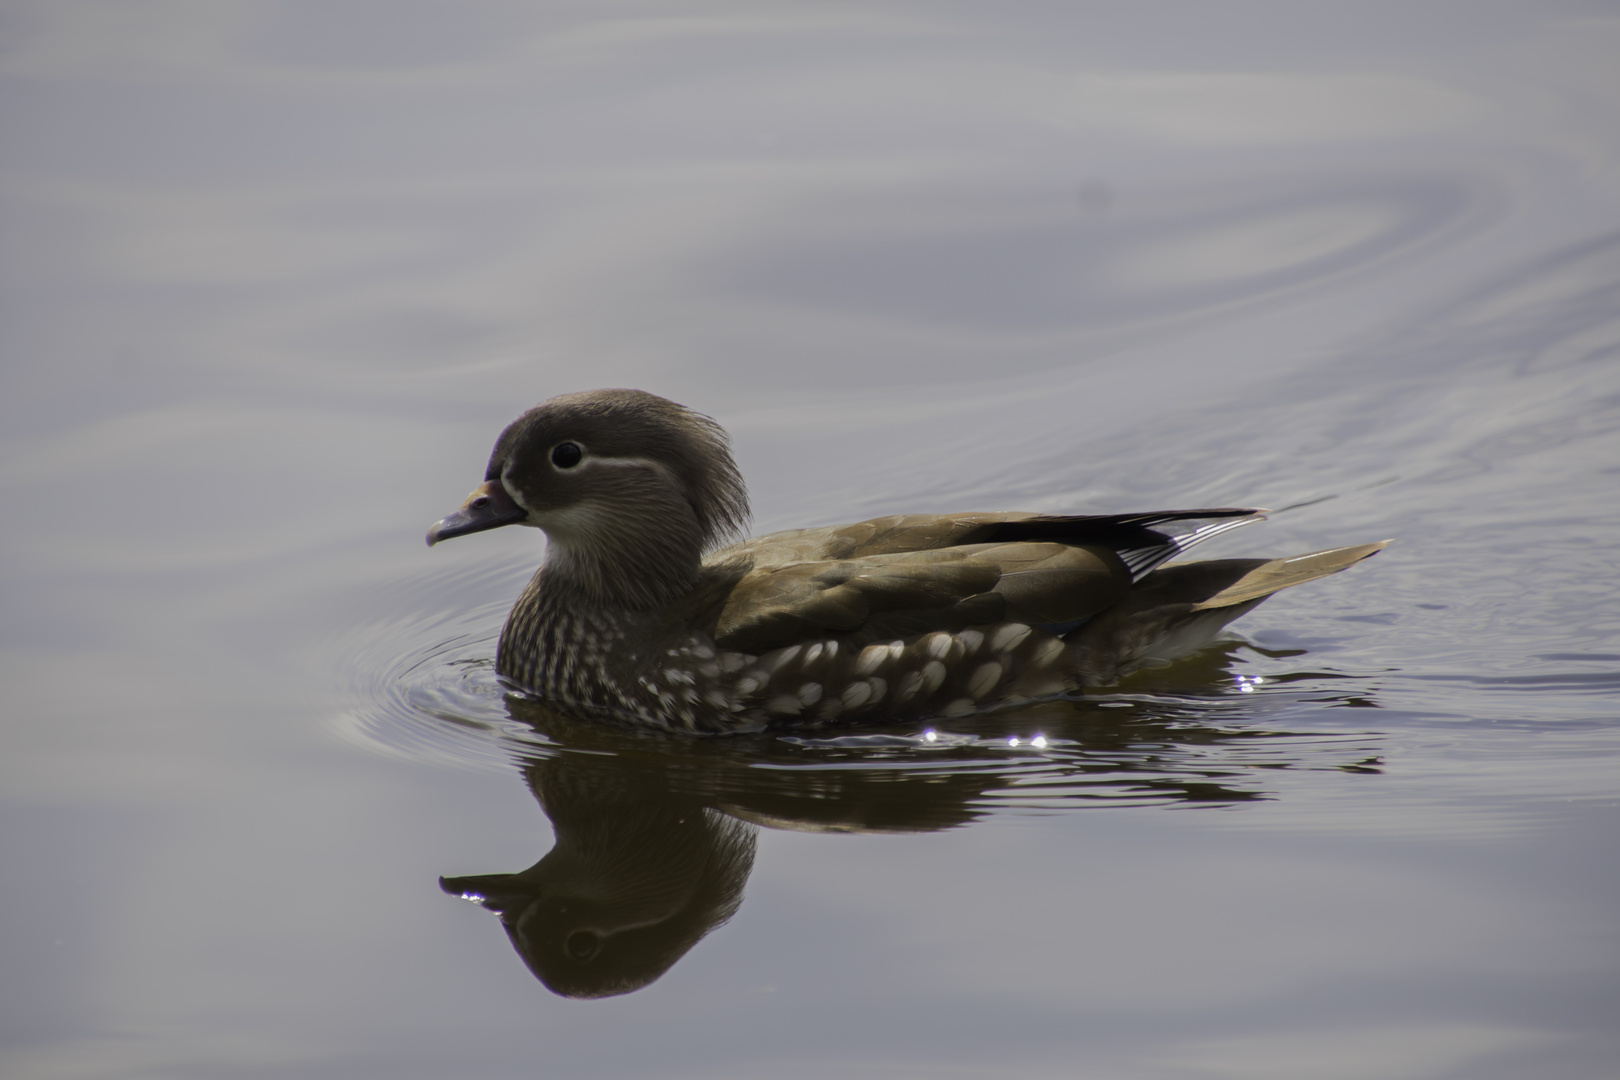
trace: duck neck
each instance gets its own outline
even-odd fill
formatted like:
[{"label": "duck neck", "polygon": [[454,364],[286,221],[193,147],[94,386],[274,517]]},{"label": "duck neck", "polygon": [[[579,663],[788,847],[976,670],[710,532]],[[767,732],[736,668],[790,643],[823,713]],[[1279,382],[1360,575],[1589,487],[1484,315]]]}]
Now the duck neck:
[{"label": "duck neck", "polygon": [[[702,534],[689,510],[684,521],[679,513],[608,516],[597,514],[553,517],[546,527],[548,542],[544,562],[514,606],[503,629],[497,653],[497,671],[529,687],[579,701],[617,700],[606,655],[628,638],[640,639],[665,620],[664,611],[691,592],[701,578]],[[596,663],[575,663],[579,655],[596,655]]]},{"label": "duck neck", "polygon": [[569,594],[572,601],[593,607],[626,611],[644,611],[668,605],[691,591],[698,579],[701,567],[701,550],[694,545],[684,545],[665,535],[658,544],[642,543],[610,546],[575,544],[556,537],[550,538],[540,575],[548,592]]},{"label": "duck neck", "polygon": [[628,643],[643,642],[667,621],[663,609],[690,591],[698,577],[700,561],[696,554],[676,564],[672,552],[662,562],[649,556],[615,559],[596,548],[587,552],[552,541],[543,564],[513,606],[501,634],[496,657],[496,671],[532,689],[578,703],[619,703],[629,708],[623,687],[616,684],[614,655]]}]

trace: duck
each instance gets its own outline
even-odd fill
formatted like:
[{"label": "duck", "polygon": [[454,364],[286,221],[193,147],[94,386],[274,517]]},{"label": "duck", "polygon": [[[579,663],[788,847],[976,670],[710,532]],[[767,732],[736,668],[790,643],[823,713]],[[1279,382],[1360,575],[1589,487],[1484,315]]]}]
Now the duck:
[{"label": "duck", "polygon": [[528,410],[500,432],[479,487],[428,531],[427,544],[510,525],[539,528],[547,539],[541,566],[517,598],[498,637],[494,671],[515,689],[575,714],[682,732],[720,734],[950,718],[1107,687],[1142,667],[1161,666],[1210,642],[1228,624],[1279,590],[1347,569],[1385,547],[1387,540],[1286,557],[1171,561],[1199,542],[1265,518],[1264,509],[1222,508],[1093,515],[990,512],[894,515],[744,538],[750,501],[724,429],[714,419],[650,392],[603,389],[557,396]]}]

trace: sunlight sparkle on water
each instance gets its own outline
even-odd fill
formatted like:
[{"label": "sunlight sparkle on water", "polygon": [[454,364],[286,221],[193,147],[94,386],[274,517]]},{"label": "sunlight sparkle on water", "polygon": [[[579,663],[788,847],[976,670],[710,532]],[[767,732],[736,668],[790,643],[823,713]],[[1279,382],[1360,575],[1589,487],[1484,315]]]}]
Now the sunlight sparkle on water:
[{"label": "sunlight sparkle on water", "polygon": [[473,892],[464,892],[459,894],[461,899],[478,904],[482,904],[487,898],[483,895]]}]

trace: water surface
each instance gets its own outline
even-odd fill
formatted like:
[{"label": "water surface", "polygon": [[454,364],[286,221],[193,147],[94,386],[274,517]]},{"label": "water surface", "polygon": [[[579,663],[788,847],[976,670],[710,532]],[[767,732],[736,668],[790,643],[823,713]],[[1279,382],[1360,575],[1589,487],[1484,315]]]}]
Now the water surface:
[{"label": "water surface", "polygon": [[[1,139],[4,557],[0,1069],[9,1077],[509,1077],[1091,1076],[1127,1080],[1608,1078],[1618,1064],[1620,815],[1620,507],[1620,22],[1607,4],[717,5],[262,3],[205,6],[8,4],[0,14]],[[541,554],[533,532],[508,529],[426,551],[421,532],[478,481],[494,434],[524,407],[560,392],[639,386],[711,413],[732,432],[762,530],[901,512],[999,508],[1094,513],[1228,504],[1272,507],[1271,521],[1210,542],[1209,555],[1284,554],[1394,537],[1376,560],[1269,600],[1217,648],[1102,695],[928,726],[725,740],[674,739],[581,724],[506,695],[488,667],[501,617]]]}]

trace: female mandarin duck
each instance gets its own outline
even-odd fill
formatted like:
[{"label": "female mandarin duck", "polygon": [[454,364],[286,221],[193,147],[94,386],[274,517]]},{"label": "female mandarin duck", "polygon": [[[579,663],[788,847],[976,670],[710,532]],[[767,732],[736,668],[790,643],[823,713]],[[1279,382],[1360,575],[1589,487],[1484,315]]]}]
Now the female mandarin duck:
[{"label": "female mandarin duck", "polygon": [[1385,546],[1378,542],[1282,559],[1229,559],[1160,565],[1203,539],[1263,517],[1262,511],[1231,508],[1097,516],[978,513],[890,516],[847,525],[779,532],[713,549],[742,531],[749,512],[746,490],[719,424],[684,407],[642,391],[615,389],[559,396],[524,413],[499,436],[480,487],[428,532],[428,543],[511,524],[539,527],[549,537],[543,565],[518,598],[500,635],[495,670],[516,684],[562,705],[667,728],[703,732],[757,731],[768,727],[949,716],[1113,682],[1143,664],[1188,653],[1275,591],[1345,569]]}]

